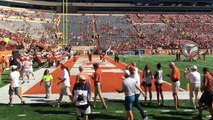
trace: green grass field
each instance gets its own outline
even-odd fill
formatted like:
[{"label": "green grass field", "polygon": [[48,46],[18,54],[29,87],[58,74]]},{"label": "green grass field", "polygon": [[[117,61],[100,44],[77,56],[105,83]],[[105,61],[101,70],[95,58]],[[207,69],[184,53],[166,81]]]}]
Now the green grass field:
[{"label": "green grass field", "polygon": [[[75,113],[76,112],[75,107],[66,103],[62,103],[61,108],[53,108],[51,104],[47,103],[45,104],[37,104],[15,105],[12,108],[7,105],[0,104],[0,120],[75,120],[76,116]],[[173,108],[173,100],[166,100],[165,103],[166,104],[164,107],[160,106],[157,106],[156,101],[153,101],[151,105],[145,106],[141,103],[146,112],[148,116],[149,120],[192,120],[192,117],[198,115],[198,110],[194,109],[190,109],[190,105],[189,100],[181,100],[180,103],[181,108],[178,111]],[[123,101],[111,101],[107,101],[108,109],[106,110],[102,109],[100,101],[97,103],[96,108],[92,108],[93,114],[89,115],[89,120],[125,120],[125,116],[126,116],[124,108]],[[143,56],[142,62],[138,62],[137,56],[128,56],[125,62],[127,64],[135,60],[139,69],[143,70],[146,64],[150,64],[151,69],[152,71],[156,70],[156,63],[162,63],[162,68],[165,74],[170,73],[171,69],[168,67],[168,63],[175,60],[175,56]],[[196,63],[200,72],[204,66],[209,68],[213,71],[213,65],[210,64],[213,62],[213,56],[208,56],[206,61],[189,62],[175,62],[175,63],[181,71],[181,87],[185,89],[188,82],[189,81],[183,78],[183,72],[184,68],[189,67]],[[134,107],[133,111],[135,120],[140,120],[141,118],[139,112]],[[207,120],[210,118],[206,117],[210,114],[206,111],[204,111],[203,116],[203,120]],[[8,79],[9,71],[6,71],[3,75],[4,80]],[[166,81],[170,82],[169,78],[165,78]],[[122,62],[122,57],[120,57],[120,58]]]},{"label": "green grass field", "polygon": [[[161,62],[162,68],[164,71],[164,75],[166,74],[170,74],[171,72],[171,70],[168,65],[170,62],[174,62],[179,69],[181,73],[181,88],[186,89],[186,84],[189,83],[189,79],[185,79],[183,76],[184,70],[185,68],[189,68],[193,65],[197,65],[198,69],[198,70],[202,75],[202,71],[203,67],[208,67],[212,72],[213,68],[213,58],[212,54],[210,57],[210,55],[206,57],[206,61],[196,61],[192,62],[186,61],[179,62],[175,61],[175,56],[173,55],[156,55],[152,56],[142,56],[142,62],[139,62],[138,60],[138,56],[127,56],[125,61],[124,62],[122,56],[120,56],[120,60],[125,63],[128,64],[134,61],[137,63],[137,67],[141,70],[144,70],[145,65],[148,64],[149,64],[152,72],[156,71],[156,65]],[[170,79],[168,77],[164,77],[164,80],[170,83]]]},{"label": "green grass field", "polygon": [[[15,105],[12,107],[10,107],[6,105],[0,105],[0,120],[75,120],[76,117],[75,112],[75,107],[71,105],[65,103],[61,105],[61,108],[54,108],[49,104],[35,104],[19,105]],[[198,114],[198,110],[193,110],[189,109],[189,101],[185,100],[181,100],[181,109],[177,110],[174,109],[170,106],[173,106],[173,101],[166,101],[166,106],[162,107],[158,106],[155,104],[153,104],[157,101],[153,101],[152,105],[146,106],[144,107],[145,111],[149,118],[149,120],[192,120],[192,117],[197,115]],[[125,120],[125,118],[126,114],[124,110],[123,101],[107,101],[108,109],[106,110],[102,109],[101,106],[100,102],[98,102],[96,108],[92,108],[92,110],[93,114],[89,115],[89,120]],[[133,110],[133,112],[135,120],[140,120],[141,117],[139,113],[135,107]],[[206,111],[204,111],[203,116],[203,120],[207,120],[210,118],[206,117],[210,114]],[[96,113],[99,112],[101,113]]]}]

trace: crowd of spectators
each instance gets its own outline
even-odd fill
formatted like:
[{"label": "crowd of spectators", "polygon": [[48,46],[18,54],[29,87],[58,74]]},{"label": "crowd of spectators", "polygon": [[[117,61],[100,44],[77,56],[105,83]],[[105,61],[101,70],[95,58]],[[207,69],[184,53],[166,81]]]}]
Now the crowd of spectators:
[{"label": "crowd of spectators", "polygon": [[[13,50],[18,48],[19,49],[28,49],[31,45],[32,47],[32,43],[42,47],[46,46],[46,44],[51,46],[56,45],[59,43],[59,36],[57,36],[58,31],[59,33],[59,28],[60,16],[55,13],[43,11],[38,11],[36,10],[32,11],[25,9],[17,9],[19,8],[14,9],[0,6],[0,14],[1,12],[0,19],[0,41],[1,39],[0,45],[1,50]],[[9,42],[5,42],[4,40],[5,38],[9,38]]]}]

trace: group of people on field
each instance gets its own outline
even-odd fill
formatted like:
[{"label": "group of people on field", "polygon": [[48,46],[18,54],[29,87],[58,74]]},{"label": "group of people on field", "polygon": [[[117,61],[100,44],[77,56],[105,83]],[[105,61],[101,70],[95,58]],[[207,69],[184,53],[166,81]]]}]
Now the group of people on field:
[{"label": "group of people on field", "polygon": [[[178,93],[180,89],[180,71],[177,67],[173,62],[169,63],[169,67],[171,68],[171,73],[165,75],[160,62],[156,66],[156,71],[152,72],[149,65],[147,64],[144,69],[141,77],[139,74],[139,70],[137,67],[136,62],[132,62],[125,68],[124,75],[122,85],[122,89],[116,92],[120,93],[124,92],[125,98],[124,104],[127,115],[128,120],[133,120],[133,116],[132,111],[134,105],[140,113],[143,120],[149,120],[144,110],[139,103],[140,92],[144,96],[145,100],[145,106],[152,102],[152,88],[153,79],[157,94],[157,104],[163,106],[165,105],[163,91],[163,85],[165,76],[170,78],[172,86],[172,93],[174,100],[174,108],[178,110],[180,106],[179,102]],[[77,112],[77,119],[81,119],[80,118],[83,113],[85,120],[89,119],[88,118],[88,114],[92,111],[90,106],[95,107],[97,97],[99,97],[102,103],[104,109],[108,109],[106,103],[101,93],[102,83],[102,72],[100,68],[98,63],[94,63],[93,67],[95,71],[91,78],[86,72],[84,72],[83,66],[79,66],[79,73],[76,78],[73,90],[71,92],[70,89],[71,85],[70,72],[69,68],[64,64],[60,65],[62,72],[62,76],[58,78],[57,85],[61,85],[59,99],[54,103],[53,107],[60,107],[60,104],[64,95],[69,96],[70,100],[75,104]],[[204,106],[208,106],[213,119],[213,105],[212,101],[213,91],[213,76],[208,68],[203,68],[203,83],[201,87],[201,76],[196,65],[190,66],[192,67],[184,69],[184,77],[190,79],[190,101],[192,109],[199,108],[199,115],[194,118],[197,119],[202,119],[202,109]],[[18,67],[19,66],[15,64],[11,66],[11,71],[10,75],[11,81],[9,91],[10,99],[9,105],[13,106],[12,105],[12,97],[14,93],[18,96],[23,104],[26,102],[22,99],[22,97],[19,93],[19,86],[20,88],[19,80],[21,76]],[[51,89],[53,82],[53,77],[48,69],[46,69],[43,75],[40,85],[44,82],[45,91],[46,95],[45,98],[49,99],[51,96]],[[94,101],[91,105],[91,85],[93,81],[95,89],[94,92]],[[199,101],[198,95],[200,88],[203,93]],[[144,92],[142,91],[141,86],[144,87]],[[147,99],[149,95],[149,100]]]}]

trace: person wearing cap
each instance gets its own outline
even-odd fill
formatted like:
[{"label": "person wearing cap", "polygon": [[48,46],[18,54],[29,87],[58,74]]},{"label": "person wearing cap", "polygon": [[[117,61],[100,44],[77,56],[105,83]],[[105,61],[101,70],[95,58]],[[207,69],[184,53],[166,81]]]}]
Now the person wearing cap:
[{"label": "person wearing cap", "polygon": [[25,104],[25,101],[23,100],[21,95],[19,95],[19,90],[20,86],[19,81],[20,74],[17,70],[17,66],[13,65],[11,67],[10,80],[9,95],[9,101],[8,105],[12,106],[13,95],[14,93],[18,96],[21,101],[22,104]]},{"label": "person wearing cap", "polygon": [[184,78],[186,78],[190,79],[190,95],[189,93],[190,99],[190,103],[192,108],[196,108],[198,105],[198,93],[200,90],[201,76],[199,72],[197,70],[197,66],[193,65],[191,68],[191,70],[188,74],[187,71],[188,73],[188,68],[185,68],[184,74]]},{"label": "person wearing cap", "polygon": [[79,74],[79,82],[74,84],[73,90],[72,92],[74,96],[73,101],[75,103],[76,107],[77,116],[77,120],[80,120],[81,115],[84,115],[84,120],[88,120],[88,114],[92,113],[91,112],[91,108],[89,102],[89,101],[91,98],[91,89],[88,83],[86,82],[87,80],[86,76],[85,76],[81,74],[80,76]]},{"label": "person wearing cap", "polygon": [[171,74],[166,75],[171,78],[170,79],[172,84],[172,93],[174,100],[174,105],[175,109],[178,109],[179,108],[179,104],[178,93],[180,85],[180,73],[179,69],[175,66],[174,62],[171,62],[169,65],[169,66],[172,70]]},{"label": "person wearing cap", "polygon": [[[136,62],[132,62],[130,65],[129,69],[130,73],[130,77],[134,79],[136,82],[136,84],[139,88],[140,86],[140,76],[138,72],[138,68],[136,66]],[[141,111],[140,112],[142,119],[145,119],[147,117],[142,107],[139,102],[140,93],[142,93],[137,89],[136,88],[135,99],[134,106],[139,110],[137,111]]]},{"label": "person wearing cap", "polygon": [[97,96],[99,96],[99,98],[100,98],[104,109],[107,109],[107,106],[104,99],[101,94],[102,80],[102,73],[101,69],[100,69],[98,64],[96,62],[95,64],[94,62],[93,67],[95,71],[94,75],[93,76],[95,90],[94,105],[93,106],[95,107]]},{"label": "person wearing cap", "polygon": [[[124,78],[122,84],[122,88],[121,90],[117,90],[118,93],[123,93],[124,91],[125,96],[125,100],[124,104],[127,115],[127,119],[129,120],[133,120],[133,115],[132,110],[135,103],[135,99],[136,89],[137,89],[141,92],[144,97],[145,95],[141,89],[140,86],[139,88],[136,82],[137,81],[130,77],[130,75],[131,75],[129,70],[125,70],[124,73]],[[148,120],[148,118],[146,117],[144,118],[142,119],[144,120]]]},{"label": "person wearing cap", "polygon": [[148,64],[146,65],[145,66],[142,76],[143,80],[142,84],[143,83],[145,94],[145,105],[147,105],[147,90],[148,88],[149,98],[150,99],[149,102],[150,103],[152,99],[152,88],[151,90],[152,84],[152,77],[153,79],[152,75],[153,76],[149,66]]},{"label": "person wearing cap", "polygon": [[61,102],[64,95],[69,96],[69,98],[72,102],[73,98],[73,97],[70,91],[71,82],[70,81],[70,72],[68,68],[68,67],[63,64],[61,64],[61,70],[63,71],[62,73],[62,77],[57,79],[61,80],[57,83],[57,85],[61,84],[61,86],[59,98],[56,103],[56,104],[53,105],[53,107],[58,107],[59,109],[60,105],[60,101]]},{"label": "person wearing cap", "polygon": [[44,72],[42,79],[40,83],[40,86],[43,82],[44,81],[45,82],[44,87],[45,87],[45,91],[46,95],[45,98],[49,99],[50,98],[51,90],[52,82],[53,78],[52,75],[51,75],[49,70],[47,68]]}]

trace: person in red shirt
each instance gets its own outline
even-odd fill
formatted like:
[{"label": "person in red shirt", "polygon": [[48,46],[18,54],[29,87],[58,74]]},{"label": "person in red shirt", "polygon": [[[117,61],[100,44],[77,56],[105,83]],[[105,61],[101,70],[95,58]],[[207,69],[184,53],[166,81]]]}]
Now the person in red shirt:
[{"label": "person in red shirt", "polygon": [[169,65],[169,66],[172,70],[171,74],[169,76],[169,74],[166,76],[170,77],[172,85],[172,92],[174,100],[175,108],[178,109],[179,108],[179,104],[178,93],[180,85],[180,72],[178,68],[177,68],[173,62],[172,61]]},{"label": "person in red shirt", "polygon": [[102,56],[102,62],[105,62],[105,53],[103,51]]},{"label": "person in red shirt", "polygon": [[73,59],[75,63],[76,61],[77,52],[75,52],[73,56]]},{"label": "person in red shirt", "polygon": [[201,87],[201,91],[203,91],[203,94],[202,94],[200,99],[198,103],[199,105],[199,115],[194,118],[194,120],[202,120],[202,110],[204,105],[209,107],[210,115],[211,113],[211,119],[209,120],[213,120],[213,77],[210,72],[208,68],[204,67],[203,70],[203,84],[202,84],[203,86]]},{"label": "person in red shirt", "polygon": [[90,88],[92,84],[91,83],[91,78],[87,73],[83,71],[83,67],[81,66],[79,66],[79,72],[80,72],[76,77],[76,83],[80,82],[79,81],[79,76],[82,75],[86,77],[86,82],[89,84]]},{"label": "person in red shirt", "polygon": [[102,73],[100,69],[98,64],[96,62],[94,65],[93,63],[93,67],[95,71],[95,72],[93,76],[94,83],[95,89],[95,94],[94,103],[94,107],[95,107],[97,96],[99,96],[103,105],[103,108],[106,109],[107,109],[107,107],[104,99],[101,94],[101,89],[102,85],[101,87],[102,83]]},{"label": "person in red shirt", "polygon": [[5,55],[2,55],[1,61],[2,65],[2,72],[3,70],[3,73],[6,68],[6,62]]},{"label": "person in red shirt", "polygon": [[88,51],[88,57],[90,64],[92,61],[92,55],[90,51]]}]

